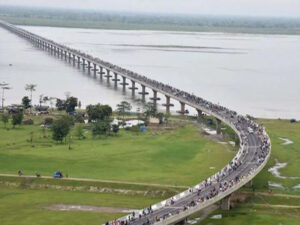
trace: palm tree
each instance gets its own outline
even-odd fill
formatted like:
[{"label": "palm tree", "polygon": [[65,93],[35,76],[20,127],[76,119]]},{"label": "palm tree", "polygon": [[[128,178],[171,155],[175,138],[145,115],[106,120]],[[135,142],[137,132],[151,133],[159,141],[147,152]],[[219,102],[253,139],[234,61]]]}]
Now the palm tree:
[{"label": "palm tree", "polygon": [[4,99],[5,101],[4,94],[5,90],[8,90],[12,88],[7,86],[10,84],[4,82],[2,83],[0,83],[0,86],[2,90],[2,100],[1,98],[2,102],[2,110],[4,107]]},{"label": "palm tree", "polygon": [[[33,106],[32,97],[32,92],[37,90],[35,89],[37,85],[33,84],[26,84],[25,89],[26,91],[30,91],[30,97],[31,103]],[[30,109],[31,111],[31,108]]]}]

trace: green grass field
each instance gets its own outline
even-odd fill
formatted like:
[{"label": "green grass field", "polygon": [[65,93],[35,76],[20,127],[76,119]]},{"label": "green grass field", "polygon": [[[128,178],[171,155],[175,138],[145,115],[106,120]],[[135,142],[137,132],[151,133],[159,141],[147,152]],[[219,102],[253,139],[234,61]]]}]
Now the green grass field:
[{"label": "green grass field", "polygon": [[[0,173],[6,173],[15,174],[21,168],[25,174],[33,174],[37,171],[45,175],[50,175],[57,169],[68,172],[71,177],[77,177],[176,185],[189,185],[197,183],[223,166],[232,158],[235,153],[232,147],[214,142],[206,138],[194,126],[190,125],[169,132],[149,131],[137,134],[129,131],[122,131],[119,136],[95,139],[88,132],[86,140],[77,140],[73,138],[72,150],[68,150],[67,145],[59,144],[52,142],[49,131],[44,139],[41,128],[37,125],[8,130],[0,128]],[[45,207],[54,204],[67,204],[101,206],[133,208],[141,208],[166,198],[182,190],[178,188],[159,187],[143,185],[106,183],[48,179],[16,178],[0,177],[0,211],[1,225],[23,224],[44,225],[57,224],[61,225],[74,224],[102,224],[107,220],[111,220],[123,214],[116,213],[70,211],[46,211]],[[249,192],[249,196],[243,203],[234,203],[234,209],[228,212],[218,210],[198,224],[203,225],[233,225],[245,224],[258,225],[262,224],[271,225],[277,224],[288,225],[299,224],[300,215],[299,202],[300,190],[292,188],[300,183],[300,179],[276,178],[267,170],[275,164],[275,160],[288,163],[287,167],[279,170],[282,176],[293,177],[299,177],[300,123],[292,124],[285,120],[269,120],[263,119],[259,122],[265,125],[272,141],[272,156],[266,167],[254,180],[255,196],[250,188],[241,190]],[[131,193],[92,193],[88,190],[90,186],[115,190],[131,190]],[[272,188],[274,195],[268,195],[268,181],[280,183],[284,188]],[[282,145],[283,141],[278,138],[288,138],[295,143],[288,145]],[[31,131],[35,132],[33,145],[28,142]],[[222,219],[212,219],[211,216],[222,213]],[[216,167],[211,171],[210,166]]]},{"label": "green grass field", "polygon": [[[271,139],[272,143],[272,152],[271,157],[267,165],[261,173],[254,179],[254,183],[255,187],[262,190],[266,190],[268,187],[268,181],[274,182],[282,184],[283,189],[279,188],[272,188],[277,192],[281,192],[291,194],[300,194],[300,189],[292,188],[300,183],[300,174],[299,170],[300,160],[300,123],[291,123],[286,120],[269,120],[265,119],[263,120],[259,120],[259,122],[267,127],[267,131]],[[286,167],[279,170],[281,176],[286,176],[286,179],[278,178],[274,177],[268,170],[268,169],[276,164],[275,160],[281,163],[288,163]],[[288,145],[281,145],[285,142],[279,138],[287,138],[294,142]],[[289,177],[299,177],[294,179]]]},{"label": "green grass field", "polygon": [[[139,182],[178,185],[190,185],[195,184],[212,174],[228,163],[235,153],[233,147],[214,142],[204,137],[192,126],[188,126],[169,132],[157,132],[147,131],[144,133],[136,133],[128,131],[121,131],[117,137],[108,137],[97,139],[91,137],[90,131],[86,132],[87,138],[84,140],[77,140],[74,136],[72,143],[72,150],[69,151],[67,145],[57,143],[51,140],[51,132],[47,130],[49,137],[44,139],[39,125],[25,126],[7,131],[3,128],[0,129],[1,140],[0,141],[0,173],[5,173],[16,174],[18,170],[22,170],[24,174],[35,174],[37,171],[43,175],[52,175],[55,171],[60,170],[71,177],[94,178],[108,180],[130,181]],[[31,132],[34,132],[33,144],[29,142]],[[215,169],[210,169],[210,167],[215,167]]]},{"label": "green grass field", "polygon": [[159,198],[151,198],[135,196],[134,199],[132,196],[103,193],[95,193],[77,192],[65,191],[17,189],[0,187],[0,221],[1,225],[49,225],[47,224],[64,225],[70,224],[79,225],[97,225],[102,224],[109,220],[123,216],[124,213],[85,212],[81,211],[53,211],[45,209],[45,207],[55,204],[85,205],[118,207],[132,209],[141,208],[159,201]]},{"label": "green grass field", "polygon": [[[255,188],[255,192],[262,192],[267,193],[270,188],[272,189],[274,194],[286,194],[288,197],[281,197],[265,194],[268,196],[252,196],[242,203],[235,204],[234,209],[227,212],[218,210],[211,214],[213,215],[222,214],[222,219],[215,219],[207,218],[198,225],[206,225],[210,224],[217,225],[238,225],[242,224],[261,225],[261,224],[268,225],[298,225],[300,220],[300,189],[292,188],[296,185],[300,184],[300,178],[291,179],[290,177],[300,177],[299,167],[300,163],[300,122],[291,124],[288,120],[282,120],[260,119],[258,123],[265,125],[272,142],[272,152],[271,157],[268,163],[261,173],[256,176],[253,183]],[[285,179],[275,177],[267,170],[271,167],[275,165],[275,158],[281,163],[286,162],[288,163],[286,167],[279,170],[281,175],[288,178]],[[275,182],[281,184],[284,188],[276,188],[268,186],[268,181]],[[279,138],[287,138],[294,142],[288,145],[281,145],[284,141]],[[293,208],[294,206],[298,206],[298,208]]]}]

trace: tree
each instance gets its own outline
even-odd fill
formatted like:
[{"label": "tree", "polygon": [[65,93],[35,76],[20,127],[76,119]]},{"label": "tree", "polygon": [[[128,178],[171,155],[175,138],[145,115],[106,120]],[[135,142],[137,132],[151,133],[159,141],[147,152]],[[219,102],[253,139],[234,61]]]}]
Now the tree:
[{"label": "tree", "polygon": [[65,110],[66,108],[65,100],[62,100],[58,98],[56,100],[56,106],[59,111]]},{"label": "tree", "polygon": [[72,96],[66,99],[68,100],[65,101],[65,105],[66,111],[67,113],[74,112],[75,110],[75,108],[78,104],[78,99],[76,97],[72,97]]},{"label": "tree", "polygon": [[39,97],[39,103],[41,108],[42,104],[42,103],[46,103],[50,100],[48,96],[44,96],[42,93]]},{"label": "tree", "polygon": [[93,121],[108,120],[112,113],[112,108],[110,106],[106,105],[97,104],[95,105],[88,105],[86,109],[87,115],[88,113],[89,122]]},{"label": "tree", "polygon": [[145,103],[144,111],[145,109],[144,113],[147,119],[148,118],[151,116],[155,116],[156,112],[156,108],[154,103],[150,102],[146,104]]},{"label": "tree", "polygon": [[2,83],[0,83],[0,86],[2,90],[2,109],[4,108],[4,104],[5,96],[4,98],[5,90],[9,90],[12,88],[7,86],[10,84],[4,82]]},{"label": "tree", "polygon": [[31,101],[28,96],[24,96],[22,99],[22,104],[25,109],[27,109],[31,107]]},{"label": "tree", "polygon": [[16,125],[21,125],[23,120],[24,115],[23,112],[23,111],[16,113],[12,115],[12,123],[14,129]]},{"label": "tree", "polygon": [[160,112],[161,113],[157,113],[156,116],[159,120],[159,124],[162,124],[164,116],[164,114]]},{"label": "tree", "polygon": [[115,124],[113,124],[112,126],[112,130],[116,135],[118,133],[119,129],[119,125]]},{"label": "tree", "polygon": [[64,138],[68,135],[71,129],[71,125],[70,120],[69,121],[68,117],[63,117],[59,119],[55,121],[54,121],[51,128],[53,133],[52,136],[52,137],[54,140],[62,142]]},{"label": "tree", "polygon": [[110,124],[108,120],[103,120],[105,121],[99,121],[93,124],[92,132],[93,136],[102,135],[103,135],[107,134],[110,130]]},{"label": "tree", "polygon": [[45,103],[46,104],[49,100],[50,102],[50,98],[48,96],[44,96],[43,99],[43,103]]},{"label": "tree", "polygon": [[39,96],[39,102],[41,108],[43,101],[43,99],[44,95],[42,94],[40,95]]},{"label": "tree", "polygon": [[81,109],[82,105],[81,101],[78,101],[78,108]]},{"label": "tree", "polygon": [[79,125],[77,126],[76,126],[74,135],[80,140],[81,139],[85,139],[84,130],[84,129],[83,125]]},{"label": "tree", "polygon": [[1,117],[1,119],[4,124],[5,128],[6,128],[6,126],[9,120],[9,116],[10,117],[8,113],[3,113]]},{"label": "tree", "polygon": [[130,103],[126,101],[122,101],[121,103],[117,105],[117,110],[120,115],[123,115],[123,119],[125,116],[125,114],[129,112],[132,108],[131,104]]},{"label": "tree", "polygon": [[30,99],[32,105],[32,92],[35,91],[36,91],[36,86],[38,85],[32,84],[27,84],[26,83],[25,90],[30,92]]}]

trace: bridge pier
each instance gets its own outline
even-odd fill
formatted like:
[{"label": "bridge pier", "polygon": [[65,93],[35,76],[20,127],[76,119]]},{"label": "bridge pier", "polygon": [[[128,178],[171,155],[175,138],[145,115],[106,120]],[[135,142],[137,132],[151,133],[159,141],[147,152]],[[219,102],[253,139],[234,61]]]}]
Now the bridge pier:
[{"label": "bridge pier", "polygon": [[56,56],[57,50],[55,46],[53,46],[53,55]]},{"label": "bridge pier", "polygon": [[68,62],[71,63],[71,58],[72,56],[70,52],[68,52]]},{"label": "bridge pier", "polygon": [[152,90],[153,92],[153,97],[149,99],[153,100],[153,103],[156,110],[157,107],[157,101],[158,101],[161,99],[157,97],[157,91],[156,90]]},{"label": "bridge pier", "polygon": [[185,103],[181,102],[180,101],[181,108],[179,112],[182,116],[185,114]]},{"label": "bridge pier", "polygon": [[104,79],[103,78],[103,74],[106,74],[103,72],[103,68],[104,67],[100,66],[100,73],[99,71],[100,76],[100,80]]},{"label": "bridge pier", "polygon": [[118,85],[118,81],[120,81],[120,79],[118,79],[118,75],[115,71],[114,74],[114,79],[111,80],[114,81],[114,86],[116,89]]},{"label": "bridge pier", "polygon": [[138,89],[135,85],[135,81],[131,80],[132,84],[132,85],[129,89],[133,90],[132,91],[132,96],[136,95],[135,94],[135,90]]},{"label": "bridge pier", "polygon": [[83,64],[82,62],[83,67],[83,71],[85,71],[86,66],[85,61],[84,57],[83,59],[82,57]]},{"label": "bridge pier", "polygon": [[73,55],[73,66],[75,66],[76,62],[76,57],[74,53]]},{"label": "bridge pier", "polygon": [[97,64],[93,63],[94,69],[93,68],[94,74],[95,78],[98,70],[97,68]]},{"label": "bridge pier", "polygon": [[124,76],[122,76],[122,83],[120,83],[123,87],[123,91],[126,91],[126,85],[128,85],[128,83],[126,83],[126,77]]},{"label": "bridge pier", "polygon": [[138,93],[142,95],[142,101],[145,102],[145,96],[149,94],[150,93],[146,92],[146,86],[145,85],[141,85],[142,89],[142,90],[143,91]]},{"label": "bridge pier", "polygon": [[77,61],[78,59],[77,64],[78,62],[78,68],[80,68],[81,61],[79,56],[77,56]]},{"label": "bridge pier", "polygon": [[58,58],[63,58],[63,53],[61,49],[59,47],[58,49]]},{"label": "bridge pier", "polygon": [[221,120],[217,118],[216,119],[216,130],[218,135],[221,134]]},{"label": "bridge pier", "polygon": [[87,61],[88,65],[87,68],[88,66],[88,72],[90,75],[91,69],[91,62],[89,61]]},{"label": "bridge pier", "polygon": [[110,70],[108,69],[105,70],[107,71],[105,76],[107,79],[107,83],[109,83],[110,79],[110,77],[112,77],[110,74]]},{"label": "bridge pier", "polygon": [[166,107],[166,113],[170,113],[170,107],[174,106],[174,105],[170,103],[170,96],[165,95],[166,99],[166,104],[164,104],[162,105]]},{"label": "bridge pier", "polygon": [[64,51],[65,60],[67,60],[67,51]]},{"label": "bridge pier", "polygon": [[221,200],[221,207],[220,205],[221,210],[227,211],[230,210],[230,201],[231,195],[229,195],[227,196]]},{"label": "bridge pier", "polygon": [[198,122],[202,122],[203,120],[203,114],[202,110],[197,109],[197,114],[198,112],[197,116],[197,120]]}]

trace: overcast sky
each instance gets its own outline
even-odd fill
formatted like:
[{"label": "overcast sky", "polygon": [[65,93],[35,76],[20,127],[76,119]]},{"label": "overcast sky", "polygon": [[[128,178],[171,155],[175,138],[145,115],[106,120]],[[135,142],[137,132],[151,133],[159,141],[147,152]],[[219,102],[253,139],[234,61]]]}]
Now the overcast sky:
[{"label": "overcast sky", "polygon": [[300,17],[300,0],[0,0],[0,5],[4,5],[46,7],[62,7],[73,8],[116,11],[143,12],[174,13],[192,14],[221,15],[269,16],[285,16]]}]

